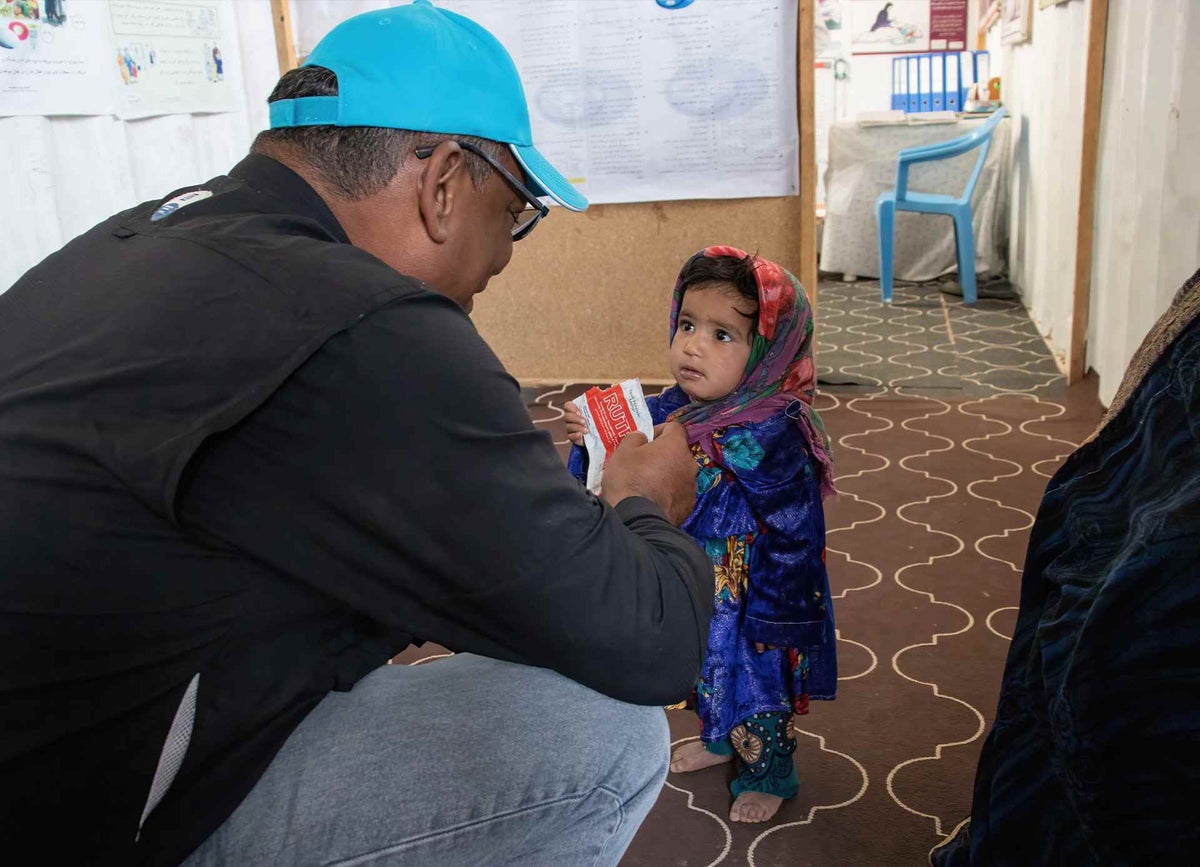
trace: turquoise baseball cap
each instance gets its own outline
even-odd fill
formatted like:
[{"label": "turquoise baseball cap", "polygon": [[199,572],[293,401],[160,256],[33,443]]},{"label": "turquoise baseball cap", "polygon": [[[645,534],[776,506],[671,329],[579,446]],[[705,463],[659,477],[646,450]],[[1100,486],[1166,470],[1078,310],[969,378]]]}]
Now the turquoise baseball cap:
[{"label": "turquoise baseball cap", "polygon": [[278,100],[268,105],[271,129],[305,126],[382,127],[451,135],[472,135],[507,144],[526,175],[530,191],[578,212],[587,208],[587,200],[533,145],[528,109],[520,77],[508,52],[490,32],[469,18],[434,6],[430,0],[415,0],[411,4],[369,12],[349,18],[330,31],[311,52],[305,65],[326,67],[338,75],[338,95]]}]

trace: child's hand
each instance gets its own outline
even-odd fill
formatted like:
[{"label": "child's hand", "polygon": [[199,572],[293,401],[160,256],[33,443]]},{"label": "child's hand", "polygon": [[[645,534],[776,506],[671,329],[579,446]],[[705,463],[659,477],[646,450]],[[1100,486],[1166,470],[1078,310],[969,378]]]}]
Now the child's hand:
[{"label": "child's hand", "polygon": [[761,642],[755,642],[755,648],[758,653],[762,653],[767,650],[772,650],[776,649],[776,645],[765,644]]},{"label": "child's hand", "polygon": [[586,425],[583,415],[575,404],[568,401],[563,407],[568,439],[573,445],[580,446],[584,445],[584,435],[586,431]]}]

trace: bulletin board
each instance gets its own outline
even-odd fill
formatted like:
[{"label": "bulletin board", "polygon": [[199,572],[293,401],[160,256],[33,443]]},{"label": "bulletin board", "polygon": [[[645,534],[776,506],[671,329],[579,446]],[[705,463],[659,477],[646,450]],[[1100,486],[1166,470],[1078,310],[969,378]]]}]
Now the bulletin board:
[{"label": "bulletin board", "polygon": [[[798,276],[816,306],[816,184],[813,44],[816,0],[798,0],[796,95],[800,148],[799,195],[760,198],[696,200],[594,205],[579,215],[556,207],[529,237],[515,246],[512,262],[476,300],[473,321],[510,372],[524,384],[576,381],[611,381],[636,375],[649,383],[670,381],[666,362],[667,320],[671,293],[678,270],[691,254],[710,244],[733,244],[779,262]],[[297,64],[288,0],[272,0],[281,72]]]}]

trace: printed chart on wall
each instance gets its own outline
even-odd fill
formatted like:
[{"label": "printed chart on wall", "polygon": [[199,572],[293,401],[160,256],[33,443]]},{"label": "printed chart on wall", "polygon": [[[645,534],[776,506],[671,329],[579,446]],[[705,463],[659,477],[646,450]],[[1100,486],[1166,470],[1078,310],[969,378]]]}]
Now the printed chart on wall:
[{"label": "printed chart on wall", "polygon": [[959,50],[965,50],[967,46],[968,0],[849,0],[849,27],[853,54],[867,54]]},{"label": "printed chart on wall", "polygon": [[228,111],[237,107],[237,94],[227,56],[232,57],[234,19],[229,0],[193,0],[189,2],[134,0],[109,0],[115,67],[118,84],[117,114],[126,119],[171,113]]},{"label": "printed chart on wall", "polygon": [[237,57],[233,0],[0,0],[0,115],[84,115],[115,114],[126,119],[173,113],[230,111],[239,107],[239,77],[226,57]]},{"label": "printed chart on wall", "polygon": [[535,141],[544,154],[594,203],[791,195],[799,191],[795,61],[797,0],[724,0],[720,3],[693,3],[682,0],[517,0],[500,4],[489,0],[443,0],[438,5],[473,18],[496,35],[513,56],[525,85]]},{"label": "printed chart on wall", "polygon": [[103,3],[66,3],[62,0],[0,0],[0,115],[41,114],[107,114],[113,111],[113,92],[106,74],[109,51],[109,23],[107,6]]}]

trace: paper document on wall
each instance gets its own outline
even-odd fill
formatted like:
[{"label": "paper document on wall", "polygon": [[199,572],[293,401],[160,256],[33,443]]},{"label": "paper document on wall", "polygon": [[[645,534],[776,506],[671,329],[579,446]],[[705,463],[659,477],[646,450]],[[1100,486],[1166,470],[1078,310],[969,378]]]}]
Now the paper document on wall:
[{"label": "paper document on wall", "polygon": [[75,3],[66,8],[61,2],[40,8],[34,5],[0,3],[0,115],[90,115],[112,113],[114,103],[109,74],[111,61],[108,10],[104,3]]},{"label": "paper document on wall", "polygon": [[236,83],[238,57],[233,6],[226,0],[191,0],[185,3],[150,0],[109,0],[115,60],[112,75],[118,83],[117,114],[127,119],[174,113],[230,111],[238,108],[240,87]]},{"label": "paper document on wall", "polygon": [[0,115],[88,115],[115,114],[126,119],[177,113],[233,111],[241,105],[240,62],[235,8],[231,0],[96,0],[89,2],[49,0],[17,2],[0,0]]},{"label": "paper document on wall", "polygon": [[618,0],[511,0],[442,0],[438,5],[472,18],[496,35],[512,55],[524,82],[536,146],[594,203],[788,195],[799,191],[795,64],[797,0],[729,0],[670,8],[655,3]]}]

